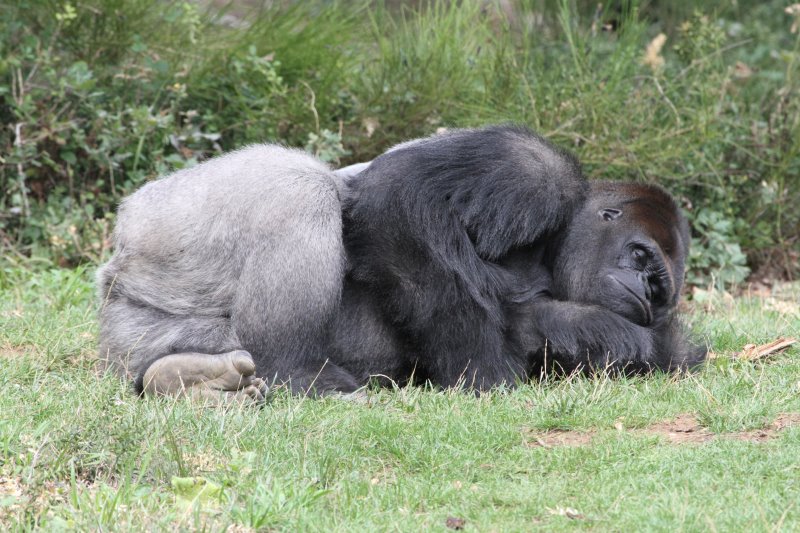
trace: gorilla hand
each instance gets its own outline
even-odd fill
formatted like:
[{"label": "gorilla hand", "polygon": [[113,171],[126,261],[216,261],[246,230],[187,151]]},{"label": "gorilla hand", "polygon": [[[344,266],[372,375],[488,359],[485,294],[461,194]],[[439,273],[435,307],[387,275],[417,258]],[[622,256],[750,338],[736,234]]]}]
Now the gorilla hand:
[{"label": "gorilla hand", "polygon": [[556,361],[565,372],[582,367],[598,369],[611,368],[623,368],[629,365],[638,367],[652,359],[655,347],[653,330],[636,324],[604,308],[592,305],[541,298],[531,305],[530,311],[533,331],[541,354],[536,359]]}]

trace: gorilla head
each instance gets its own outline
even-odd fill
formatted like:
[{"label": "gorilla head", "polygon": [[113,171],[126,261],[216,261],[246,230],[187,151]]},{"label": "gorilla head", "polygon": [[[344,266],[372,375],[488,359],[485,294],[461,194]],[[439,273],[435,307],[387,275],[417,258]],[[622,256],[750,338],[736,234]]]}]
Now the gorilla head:
[{"label": "gorilla head", "polygon": [[428,381],[443,387],[463,385],[479,390],[517,383],[554,364],[563,369],[600,367],[667,371],[691,367],[704,359],[705,350],[688,342],[674,313],[681,288],[689,239],[687,224],[671,197],[659,187],[630,183],[586,182],[576,159],[523,127],[501,126],[449,133],[400,145],[372,162],[335,173],[306,154],[274,146],[253,146],[148,184],[123,202],[119,213],[113,258],[99,270],[101,357],[120,374],[133,379],[139,392],[261,399],[267,381],[287,382],[295,392],[352,391],[376,376],[393,382]]},{"label": "gorilla head", "polygon": [[587,201],[576,213],[568,227],[565,237],[554,253],[554,296],[558,299],[580,302],[602,306],[640,326],[655,328],[660,326],[677,303],[683,282],[684,263],[690,238],[688,224],[667,192],[656,186],[630,183],[596,182],[591,185]]}]

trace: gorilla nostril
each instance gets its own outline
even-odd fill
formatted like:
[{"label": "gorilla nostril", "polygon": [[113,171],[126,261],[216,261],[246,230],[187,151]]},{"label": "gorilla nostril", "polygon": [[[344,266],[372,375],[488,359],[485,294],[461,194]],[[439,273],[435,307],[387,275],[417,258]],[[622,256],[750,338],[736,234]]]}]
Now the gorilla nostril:
[{"label": "gorilla nostril", "polygon": [[603,208],[598,213],[603,220],[608,221],[616,220],[618,218],[622,215],[622,211],[618,209],[610,208]]},{"label": "gorilla nostril", "polygon": [[640,274],[639,280],[643,287],[645,295],[646,301],[652,301],[653,295],[652,288],[647,277]]}]

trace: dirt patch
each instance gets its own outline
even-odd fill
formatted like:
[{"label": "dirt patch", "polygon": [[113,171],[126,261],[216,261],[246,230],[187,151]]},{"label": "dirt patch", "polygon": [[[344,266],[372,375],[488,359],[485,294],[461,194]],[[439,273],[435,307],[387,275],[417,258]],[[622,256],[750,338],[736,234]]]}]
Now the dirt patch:
[{"label": "dirt patch", "polygon": [[527,432],[525,439],[526,445],[530,447],[541,447],[548,448],[556,446],[582,446],[590,444],[596,435],[595,431],[585,431],[562,430],[556,429],[543,432],[537,432],[531,431]]},{"label": "dirt patch", "polygon": [[0,475],[0,498],[4,503],[0,508],[0,524],[10,521],[12,517],[21,512],[22,507],[19,502],[22,500],[24,491],[22,481],[17,478],[8,477]]},{"label": "dirt patch", "polygon": [[19,346],[5,345],[0,347],[0,358],[17,358],[34,353],[36,349],[32,346]]},{"label": "dirt patch", "polygon": [[448,517],[445,524],[448,529],[463,530],[467,522],[462,518],[456,517]]},{"label": "dirt patch", "polygon": [[771,425],[774,430],[779,431],[792,426],[800,425],[800,413],[783,413],[778,415]]},{"label": "dirt patch", "polygon": [[690,414],[681,414],[674,419],[669,421],[659,422],[636,432],[645,434],[663,436],[673,443],[699,443],[706,442],[714,438],[715,434],[711,433],[708,429],[700,425],[694,416]]},{"label": "dirt patch", "polygon": [[0,509],[0,525],[9,523],[14,519],[18,520],[22,518],[26,511],[35,510],[38,515],[50,507],[66,502],[66,493],[69,487],[65,482],[57,481],[45,481],[34,486],[28,485],[20,478],[0,475],[0,500],[4,501]]},{"label": "dirt patch", "polygon": [[[764,442],[776,438],[781,431],[787,428],[800,425],[800,413],[780,413],[773,422],[766,427],[753,430],[724,433],[713,433],[707,428],[701,425],[693,414],[683,413],[670,420],[656,423],[642,429],[624,429],[621,425],[617,426],[617,431],[636,435],[659,436],[674,444],[702,444],[717,439],[726,439],[755,442]],[[597,435],[597,431],[552,430],[540,432],[530,430],[525,433],[525,445],[529,447],[539,447],[548,448],[560,446],[582,446],[589,445]]]},{"label": "dirt patch", "polygon": [[718,438],[756,442],[764,442],[776,438],[780,430],[800,424],[800,413],[784,413],[777,416],[775,420],[766,427],[753,430],[724,433],[714,433],[700,424],[692,414],[682,414],[670,421],[657,423],[638,431],[643,434],[663,436],[671,442],[676,444],[693,443],[704,443]]}]

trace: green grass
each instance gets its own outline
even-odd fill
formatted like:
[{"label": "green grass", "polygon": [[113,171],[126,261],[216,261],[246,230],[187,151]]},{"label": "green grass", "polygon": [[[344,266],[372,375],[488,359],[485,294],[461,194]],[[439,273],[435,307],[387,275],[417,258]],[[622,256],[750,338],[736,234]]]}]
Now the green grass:
[{"label": "green grass", "polygon": [[[716,300],[689,313],[693,329],[721,355],[700,372],[680,379],[658,376],[646,379],[579,378],[525,386],[513,391],[481,396],[414,388],[371,392],[368,405],[332,399],[310,400],[280,395],[264,408],[209,409],[186,401],[137,400],[116,377],[98,377],[93,370],[94,306],[90,272],[55,270],[39,273],[10,268],[0,273],[0,529],[132,530],[161,529],[326,531],[445,530],[448,517],[464,518],[466,531],[597,530],[752,530],[793,529],[800,521],[798,470],[800,427],[789,427],[762,443],[723,437],[728,433],[767,427],[779,413],[800,413],[800,351],[796,347],[758,364],[728,357],[747,343],[760,343],[800,331],[800,318],[796,311],[797,290],[780,313],[765,299]],[[720,437],[701,444],[674,444],[646,428],[686,412]],[[172,489],[172,477],[199,476],[222,487],[217,496],[189,506]],[[541,447],[535,438],[552,429],[592,432],[594,438],[582,445]]]}]

